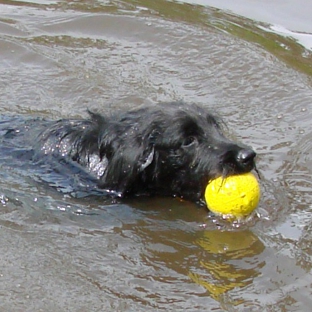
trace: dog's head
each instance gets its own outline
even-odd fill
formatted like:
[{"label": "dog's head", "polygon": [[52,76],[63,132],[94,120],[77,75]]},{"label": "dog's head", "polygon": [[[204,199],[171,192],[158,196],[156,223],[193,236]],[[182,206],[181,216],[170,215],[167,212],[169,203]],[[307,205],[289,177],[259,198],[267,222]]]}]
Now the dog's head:
[{"label": "dog's head", "polygon": [[254,167],[255,152],[249,147],[236,144],[224,136],[222,129],[222,122],[203,108],[196,105],[187,105],[183,103],[169,103],[150,108],[144,108],[123,114],[104,126],[99,137],[100,157],[107,159],[107,167],[100,181],[100,187],[116,191],[120,196],[128,194],[153,193],[167,195],[175,195],[191,199],[200,199],[209,180],[219,176],[227,176],[251,171]]}]

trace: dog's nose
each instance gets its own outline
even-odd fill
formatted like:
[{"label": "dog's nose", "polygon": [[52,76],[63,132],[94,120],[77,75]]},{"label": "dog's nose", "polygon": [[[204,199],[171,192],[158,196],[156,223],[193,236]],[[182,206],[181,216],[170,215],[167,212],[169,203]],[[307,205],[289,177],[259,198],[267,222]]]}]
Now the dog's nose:
[{"label": "dog's nose", "polygon": [[256,155],[256,153],[251,149],[242,149],[237,153],[236,158],[238,162],[244,165],[246,165],[253,162]]}]

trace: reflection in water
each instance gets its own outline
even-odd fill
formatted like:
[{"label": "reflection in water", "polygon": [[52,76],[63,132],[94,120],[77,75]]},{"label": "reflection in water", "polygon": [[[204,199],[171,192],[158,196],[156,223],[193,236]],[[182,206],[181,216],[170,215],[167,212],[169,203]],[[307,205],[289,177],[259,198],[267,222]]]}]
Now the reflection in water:
[{"label": "reflection in water", "polygon": [[[205,250],[204,256],[200,259],[201,272],[197,273],[198,269],[188,274],[192,280],[207,289],[208,293],[217,301],[221,301],[224,294],[229,291],[235,289],[242,289],[252,282],[254,278],[260,275],[259,268],[264,265],[256,261],[252,261],[252,258],[257,256],[263,251],[265,247],[255,234],[248,230],[238,232],[226,231],[213,230],[209,231],[204,231],[202,237],[197,239],[195,243]],[[236,301],[236,304],[241,303]]]}]

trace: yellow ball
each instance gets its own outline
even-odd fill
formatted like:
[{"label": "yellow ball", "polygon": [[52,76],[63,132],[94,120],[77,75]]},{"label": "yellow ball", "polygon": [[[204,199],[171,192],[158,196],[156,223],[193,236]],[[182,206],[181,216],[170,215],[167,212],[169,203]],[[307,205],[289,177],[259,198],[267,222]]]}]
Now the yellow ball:
[{"label": "yellow ball", "polygon": [[246,174],[235,175],[224,178],[220,177],[211,181],[207,186],[205,192],[205,198],[209,210],[218,215],[225,215],[230,217],[234,217],[239,219],[248,216],[253,211],[254,211],[258,204],[260,199],[260,189],[259,184],[255,176],[251,173],[244,173]]}]

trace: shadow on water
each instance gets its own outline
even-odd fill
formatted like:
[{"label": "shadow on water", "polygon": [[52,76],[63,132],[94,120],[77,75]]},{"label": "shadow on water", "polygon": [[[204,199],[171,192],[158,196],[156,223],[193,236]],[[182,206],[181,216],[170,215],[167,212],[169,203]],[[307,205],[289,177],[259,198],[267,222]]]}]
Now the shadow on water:
[{"label": "shadow on water", "polygon": [[[136,0],[134,1],[122,1],[106,3],[101,1],[68,2],[56,1],[49,1],[44,4],[19,1],[14,2],[14,6],[31,7],[41,9],[48,9],[53,10],[57,9],[70,10],[94,14],[104,13],[117,14],[123,14],[127,15],[131,12],[136,13],[140,12],[142,16],[159,17],[173,21],[187,23],[194,25],[203,26],[224,31],[232,35],[257,44],[274,55],[287,64],[309,75],[312,75],[312,67],[311,62],[312,58],[312,54],[299,44],[295,39],[264,30],[268,25],[264,23],[257,23],[249,19],[227,13],[221,10],[199,5],[193,5],[186,3],[173,2],[164,0],[156,1],[144,0],[140,1]],[[88,39],[83,43],[87,45],[91,43]],[[61,45],[64,38],[57,43]],[[49,40],[48,36],[45,40]]]},{"label": "shadow on water", "polygon": [[290,37],[286,37],[263,30],[262,26],[268,26],[265,24],[256,23],[252,20],[231,14],[228,14],[221,10],[201,6],[163,1],[131,1],[134,5],[138,5],[149,9],[153,12],[171,20],[176,20],[199,25],[204,25],[213,28],[219,29],[250,42],[258,44],[284,62],[297,69],[309,75],[312,75],[312,54],[308,51],[295,40]]}]

